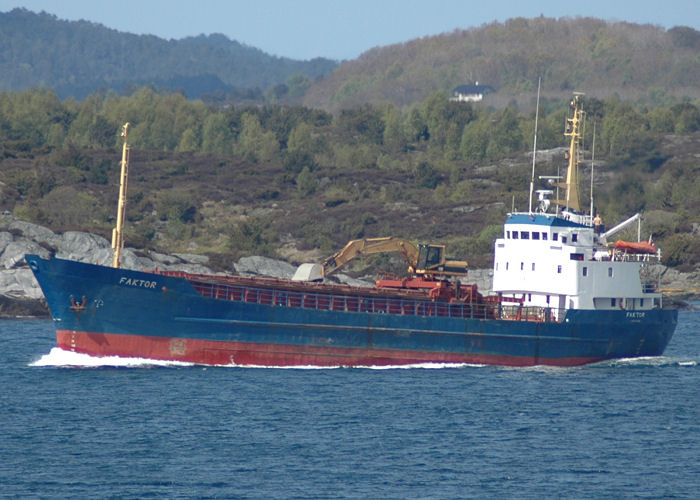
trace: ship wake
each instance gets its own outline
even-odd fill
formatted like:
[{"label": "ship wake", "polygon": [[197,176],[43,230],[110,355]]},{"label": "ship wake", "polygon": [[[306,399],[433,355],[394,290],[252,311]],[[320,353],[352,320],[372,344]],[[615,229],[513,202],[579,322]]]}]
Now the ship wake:
[{"label": "ship wake", "polygon": [[[54,347],[49,353],[30,363],[30,367],[83,368],[143,368],[166,367],[182,367],[205,366],[187,362],[158,360],[143,358],[110,356],[100,357],[82,353],[78,353]],[[309,370],[324,370],[344,368],[379,370],[404,369],[449,369],[469,367],[479,367],[487,365],[459,363],[440,363],[426,362],[410,364],[378,366],[372,365],[348,367],[340,365],[336,366],[326,366],[304,365],[282,366],[241,365],[237,364],[215,365],[222,368],[251,368]]]},{"label": "ship wake", "polygon": [[51,351],[29,365],[35,367],[96,368],[137,368],[160,367],[182,367],[193,366],[193,363],[189,363],[176,361],[167,361],[142,358],[110,356],[102,357],[93,356],[86,354],[67,351],[57,347],[53,347]]}]

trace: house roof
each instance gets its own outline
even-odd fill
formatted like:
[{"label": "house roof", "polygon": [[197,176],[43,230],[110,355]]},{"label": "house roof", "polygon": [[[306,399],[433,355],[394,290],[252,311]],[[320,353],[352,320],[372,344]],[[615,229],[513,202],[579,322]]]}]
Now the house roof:
[{"label": "house roof", "polygon": [[453,91],[456,94],[463,94],[467,95],[476,94],[486,94],[494,92],[494,88],[488,85],[471,84],[469,85],[461,85],[455,88]]}]

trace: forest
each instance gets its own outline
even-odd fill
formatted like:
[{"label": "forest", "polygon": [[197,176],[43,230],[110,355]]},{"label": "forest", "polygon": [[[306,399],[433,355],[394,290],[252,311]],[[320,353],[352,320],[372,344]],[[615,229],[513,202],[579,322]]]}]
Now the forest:
[{"label": "forest", "polygon": [[318,58],[306,62],[272,56],[258,49],[231,40],[220,34],[202,35],[176,40],[166,40],[150,35],[137,35],[115,31],[99,24],[85,21],[64,21],[44,12],[38,14],[18,8],[0,15],[0,90],[24,90],[34,86],[50,87],[62,98],[72,97],[82,99],[101,89],[113,89],[130,93],[135,88],[145,84],[182,93],[190,98],[227,95],[232,98],[262,100],[264,91],[288,83],[293,98],[300,82],[310,82],[331,72],[339,63],[328,59]]},{"label": "forest", "polygon": [[[403,112],[407,107],[424,102],[434,91],[451,92],[455,87],[478,81],[495,89],[487,104],[501,109],[514,101],[523,109],[531,105],[540,77],[550,97],[563,100],[575,90],[606,99],[617,95],[621,100],[653,107],[672,105],[685,100],[697,102],[700,98],[700,31],[682,25],[666,30],[661,27],[588,18],[517,18],[371,49],[354,60],[339,62],[320,58],[304,61],[275,57],[216,33],[170,41],[153,36],[124,33],[85,21],[64,21],[44,12],[37,14],[20,8],[0,14],[0,90],[20,91],[35,87],[51,87],[62,100],[70,96],[81,100],[94,93],[111,89],[129,96],[143,84],[220,106],[280,104],[305,106],[335,112],[368,104],[381,107],[390,102]],[[469,26],[469,18],[460,21]]]},{"label": "forest", "polygon": [[[455,256],[466,257],[473,266],[489,266],[492,245],[508,210],[527,209],[535,115],[534,106],[522,112],[516,102],[502,108],[450,101],[448,92],[436,90],[423,101],[402,109],[392,104],[365,104],[332,112],[301,106],[212,106],[182,95],[142,87],[127,95],[111,91],[95,92],[82,101],[60,98],[47,88],[0,94],[0,208],[22,219],[47,225],[56,230],[81,229],[109,236],[116,211],[122,124],[130,122],[131,169],[127,213],[127,244],[145,249],[206,253],[224,270],[239,256],[257,254],[298,262],[331,254],[352,238],[394,235],[421,241],[443,241]],[[700,175],[697,157],[700,141],[700,108],[689,100],[653,107],[635,105],[613,96],[605,99],[585,97],[584,183],[590,182],[590,166],[595,152],[594,198],[598,211],[612,224],[642,210],[646,231],[663,247],[665,264],[691,271],[700,261]],[[555,175],[565,166],[563,133],[569,100],[544,95],[539,111],[537,141],[539,175]],[[588,203],[588,191],[582,188],[582,200]]]},{"label": "forest", "polygon": [[368,51],[356,59],[342,64],[332,73],[309,88],[303,104],[334,110],[370,103],[391,102],[400,108],[424,100],[435,90],[450,91],[460,85],[476,81],[494,88],[496,92],[488,97],[489,104],[502,108],[514,99],[523,107],[536,92],[538,79],[542,79],[550,97],[564,99],[574,91],[583,91],[603,99],[617,95],[622,100],[650,106],[667,106],[675,98],[700,99],[700,32],[690,27],[679,26],[666,30],[657,26],[618,22],[614,23],[592,18],[519,18],[417,39]]}]

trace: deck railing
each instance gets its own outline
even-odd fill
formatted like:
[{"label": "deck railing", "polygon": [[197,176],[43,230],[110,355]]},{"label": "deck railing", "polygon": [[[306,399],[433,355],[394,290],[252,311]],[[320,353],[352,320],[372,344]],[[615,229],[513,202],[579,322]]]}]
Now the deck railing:
[{"label": "deck railing", "polygon": [[409,315],[423,317],[444,317],[470,319],[494,319],[498,318],[528,321],[554,321],[561,320],[561,315],[553,313],[551,309],[538,307],[507,306],[491,303],[481,303],[477,304],[456,302],[436,301],[425,299],[328,294],[309,291],[296,291],[209,282],[189,279],[190,283],[203,297],[284,307],[295,307],[308,309],[365,313]]}]

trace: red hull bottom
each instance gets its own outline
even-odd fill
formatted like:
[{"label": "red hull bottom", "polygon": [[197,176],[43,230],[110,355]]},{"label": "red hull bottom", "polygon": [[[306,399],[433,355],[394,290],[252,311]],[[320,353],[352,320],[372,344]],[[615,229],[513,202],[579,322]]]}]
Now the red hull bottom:
[{"label": "red hull bottom", "polygon": [[114,334],[93,333],[63,330],[57,330],[57,346],[62,349],[99,357],[109,356],[130,357],[211,365],[262,366],[277,367],[302,366],[334,367],[343,366],[380,366],[407,365],[425,363],[441,363],[450,364],[459,363],[516,366],[551,365],[556,366],[576,366],[602,360],[593,358],[575,358],[537,359],[533,357],[478,354],[464,354],[414,351],[313,346],[259,343],[250,343]]}]

